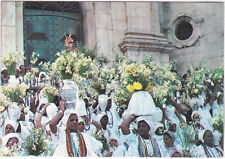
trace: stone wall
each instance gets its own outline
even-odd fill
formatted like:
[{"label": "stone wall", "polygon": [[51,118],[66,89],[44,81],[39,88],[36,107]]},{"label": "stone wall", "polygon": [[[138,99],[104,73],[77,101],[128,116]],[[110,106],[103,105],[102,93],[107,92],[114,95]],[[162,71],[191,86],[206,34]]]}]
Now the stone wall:
[{"label": "stone wall", "polygon": [[224,23],[223,25],[224,19],[224,7],[223,3],[162,3],[161,9],[162,7],[163,11],[161,14],[162,17],[160,18],[161,24],[161,28],[170,40],[170,30],[172,26],[174,20],[181,15],[187,15],[191,17],[191,22],[193,22],[193,28],[196,32],[191,36],[189,42],[189,39],[182,43],[185,43],[191,42],[183,47],[179,47],[179,43],[174,50],[170,55],[170,59],[177,59],[177,64],[178,72],[182,73],[188,69],[190,65],[196,66],[201,63],[206,65],[209,68],[213,68],[223,64],[224,60]]},{"label": "stone wall", "polygon": [[106,57],[110,61],[114,61],[115,59],[115,52],[119,50],[119,43],[121,42],[125,32],[126,26],[125,3],[126,2],[81,2],[81,5],[83,10],[84,20],[85,40],[85,44],[90,47],[95,47],[93,46],[97,45],[98,51],[98,56],[102,56]]},{"label": "stone wall", "polygon": [[[0,52],[0,56],[2,56],[12,51],[23,51],[23,17],[22,6],[22,2],[18,2],[5,0],[1,1],[1,33]],[[1,62],[0,65],[1,69],[3,66],[3,65]]]},{"label": "stone wall", "polygon": [[[223,55],[224,42],[223,23],[224,20],[223,3],[185,3],[163,2],[98,2],[80,2],[82,8],[84,20],[84,34],[85,44],[91,48],[97,45],[98,49],[98,56],[105,56],[111,62],[115,61],[116,52],[123,51],[129,60],[140,60],[151,55],[159,64],[165,64],[169,62],[169,60],[176,59],[177,63],[178,72],[183,72],[188,69],[191,64],[197,65],[201,62],[205,63],[210,68],[223,64],[224,53]],[[0,56],[10,51],[22,51],[24,46],[23,33],[23,2],[19,1],[13,1],[3,0],[1,3],[1,27]],[[174,20],[181,15],[187,15],[191,17],[191,22],[193,23],[195,32],[187,44],[186,43],[176,44],[171,33],[171,28],[174,24]],[[172,43],[174,47],[169,44],[167,38]]]}]

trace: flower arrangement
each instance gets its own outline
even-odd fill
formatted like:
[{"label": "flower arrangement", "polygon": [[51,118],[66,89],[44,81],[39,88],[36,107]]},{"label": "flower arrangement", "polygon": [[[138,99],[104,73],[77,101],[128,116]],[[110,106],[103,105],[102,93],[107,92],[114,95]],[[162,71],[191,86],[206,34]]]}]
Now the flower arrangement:
[{"label": "flower arrangement", "polygon": [[29,155],[39,156],[40,155],[45,152],[47,152],[48,148],[48,138],[44,132],[44,130],[40,129],[33,128],[32,133],[28,136],[26,137],[24,142],[23,147],[28,154]]},{"label": "flower arrangement", "polygon": [[0,112],[4,111],[6,106],[10,105],[10,103],[8,97],[3,94],[0,94]]},{"label": "flower arrangement", "polygon": [[30,59],[30,63],[33,67],[34,66],[37,64],[39,56],[40,55],[34,52],[33,51]]},{"label": "flower arrangement", "polygon": [[218,108],[217,112],[215,117],[212,118],[212,122],[214,130],[217,130],[221,132],[222,134],[223,132],[224,120],[224,116],[223,109],[222,108]]},{"label": "flower arrangement", "polygon": [[23,83],[19,84],[16,86],[9,85],[5,86],[2,87],[2,93],[6,96],[13,102],[18,102],[20,97],[24,97],[26,96],[26,92],[28,88],[29,90],[29,86]]},{"label": "flower arrangement", "polygon": [[129,102],[130,98],[131,100],[132,93],[130,91],[129,92],[127,88],[123,87],[122,88],[120,84],[115,84],[114,87],[113,101],[117,104],[118,107],[124,107],[122,108],[127,109]]},{"label": "flower arrangement", "polygon": [[121,75],[122,86],[126,87],[128,91],[132,93],[135,91],[147,90],[151,84],[150,77],[152,73],[152,71],[151,70],[146,68],[145,64],[137,63],[131,63],[129,64],[125,61],[118,67],[120,75]]},{"label": "flower arrangement", "polygon": [[210,71],[209,72],[209,76],[212,81],[214,84],[214,85],[218,84],[216,83],[223,84],[224,78],[224,68],[225,67],[221,66],[220,67],[213,69]]},{"label": "flower arrangement", "polygon": [[190,98],[195,97],[199,97],[199,95],[200,95],[204,92],[205,92],[206,87],[205,87],[204,83],[205,79],[206,79],[205,74],[207,71],[205,67],[204,69],[204,67],[200,65],[200,66],[195,68],[191,67],[190,70],[190,72],[188,76],[189,80],[189,82],[187,84],[187,93]]},{"label": "flower arrangement", "polygon": [[187,151],[189,152],[191,148],[195,145],[195,136],[193,135],[194,133],[194,129],[192,125],[189,125],[185,123],[180,123],[180,129],[177,129],[178,132],[177,133],[178,139],[179,137],[182,144],[183,149],[183,153]]},{"label": "flower arrangement", "polygon": [[154,100],[156,105],[163,104],[167,105],[172,104],[172,101],[175,100],[176,96],[175,93],[176,91],[181,89],[181,83],[177,74],[173,72],[171,72],[171,67],[170,65],[163,67],[161,67],[156,65],[152,68],[154,68],[153,74],[151,78],[152,78],[153,86],[154,86],[152,90],[152,96]]},{"label": "flower arrangement", "polygon": [[0,156],[9,157],[15,157],[20,155],[18,154],[21,150],[21,147],[17,144],[15,144],[10,148],[9,148],[5,146],[0,148]]},{"label": "flower arrangement", "polygon": [[107,140],[104,135],[103,131],[98,131],[95,135],[96,140],[97,140],[101,142],[102,142],[103,146],[103,150],[109,150],[109,146]]},{"label": "flower arrangement", "polygon": [[4,55],[1,59],[4,64],[5,65],[7,69],[9,74],[12,75],[16,74],[15,73],[15,70],[16,68],[19,63],[19,62],[23,62],[24,58],[25,60],[24,56],[24,52],[20,52],[16,51],[17,52],[9,52],[5,57]]},{"label": "flower arrangement", "polygon": [[100,66],[97,67],[96,66],[92,72],[91,71],[90,77],[91,75],[91,80],[89,80],[90,84],[90,88],[91,87],[97,91],[99,95],[100,94],[104,94],[106,93],[106,89],[113,89],[111,88],[106,87],[111,84],[110,83],[114,80],[118,78],[118,76],[116,76],[116,72],[114,68],[109,68],[105,66],[102,67]]},{"label": "flower arrangement", "polygon": [[48,98],[48,102],[51,103],[55,102],[54,101],[54,99],[59,93],[59,92],[57,88],[52,86],[48,84],[42,89],[42,94],[46,97]]}]

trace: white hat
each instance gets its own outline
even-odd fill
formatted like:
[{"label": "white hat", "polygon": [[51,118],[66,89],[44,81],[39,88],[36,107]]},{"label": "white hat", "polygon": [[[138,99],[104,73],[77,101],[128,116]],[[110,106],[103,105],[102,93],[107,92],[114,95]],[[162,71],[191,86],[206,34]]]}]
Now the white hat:
[{"label": "white hat", "polygon": [[204,133],[208,130],[212,132],[214,132],[212,130],[208,129],[203,129],[205,130],[201,130],[199,133],[199,140],[201,140],[204,144],[204,139],[203,136],[204,138]]},{"label": "white hat", "polygon": [[107,115],[106,112],[102,112],[96,116],[96,120],[100,125],[100,121],[103,116]]},{"label": "white hat", "polygon": [[17,124],[19,123],[13,120],[6,120],[5,123],[4,129],[5,129],[7,125],[11,125],[14,129],[16,131],[18,127],[19,124]]},{"label": "white hat", "polygon": [[136,119],[137,123],[137,126],[140,121],[144,121],[149,125],[150,131],[151,129],[152,121],[150,116],[141,116]]},{"label": "white hat", "polygon": [[19,119],[21,113],[21,109],[16,102],[13,102],[12,105],[14,107],[9,107],[8,110],[8,116],[9,120],[15,120]]},{"label": "white hat", "polygon": [[192,121],[193,120],[193,116],[196,114],[200,115],[201,114],[197,111],[193,111],[191,117]]},{"label": "white hat", "polygon": [[160,127],[164,127],[163,123],[161,122],[153,122],[151,125],[151,133],[154,134],[155,134],[155,131]]},{"label": "white hat", "polygon": [[17,138],[18,139],[18,143],[20,143],[20,136],[19,138],[18,134],[14,133],[9,133],[11,134],[6,134],[8,135],[4,136],[2,142],[3,146],[6,146],[9,140],[9,139],[13,138]]},{"label": "white hat", "polygon": [[108,96],[104,94],[102,94],[98,96],[98,104],[101,109],[101,111],[105,111],[108,103]]},{"label": "white hat", "polygon": [[59,122],[59,126],[63,128],[64,129],[66,129],[67,125],[67,122],[71,114],[78,114],[74,111],[76,110],[66,109],[64,113],[64,115],[60,123]]}]

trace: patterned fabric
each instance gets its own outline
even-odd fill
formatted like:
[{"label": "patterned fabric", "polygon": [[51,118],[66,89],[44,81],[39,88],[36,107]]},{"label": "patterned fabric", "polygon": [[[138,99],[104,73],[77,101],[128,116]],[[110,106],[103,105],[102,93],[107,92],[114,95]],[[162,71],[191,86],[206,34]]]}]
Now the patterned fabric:
[{"label": "patterned fabric", "polygon": [[86,157],[87,155],[87,150],[85,142],[83,137],[81,133],[79,132],[78,131],[79,143],[79,150],[81,151],[77,151],[75,148],[75,146],[70,134],[68,129],[65,130],[66,134],[66,144],[68,155],[71,157]]}]

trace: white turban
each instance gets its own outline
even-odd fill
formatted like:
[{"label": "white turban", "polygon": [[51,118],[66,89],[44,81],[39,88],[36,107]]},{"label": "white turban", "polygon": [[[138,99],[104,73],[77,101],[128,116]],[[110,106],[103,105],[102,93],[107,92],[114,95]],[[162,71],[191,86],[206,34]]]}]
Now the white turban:
[{"label": "white turban", "polygon": [[21,109],[18,105],[17,103],[13,102],[12,106],[14,107],[9,107],[8,110],[8,116],[10,120],[15,120],[19,119],[21,113]]},{"label": "white turban", "polygon": [[5,67],[1,69],[1,72],[6,69],[7,70]]},{"label": "white turban", "polygon": [[199,137],[199,141],[200,139],[204,144],[204,139],[203,136],[204,138],[204,133],[208,130],[212,132],[213,132],[213,131],[209,129],[205,129],[200,131],[198,137]]},{"label": "white turban", "polygon": [[84,121],[82,117],[80,117],[86,115],[87,117],[87,113],[85,103],[82,99],[78,99],[77,102],[75,109],[75,113],[76,111],[79,119],[79,121]]},{"label": "white turban", "polygon": [[45,97],[41,97],[40,100],[38,108],[37,106],[37,111],[40,111],[40,106],[43,104],[47,104],[48,103],[48,99]]},{"label": "white turban", "polygon": [[162,122],[153,122],[155,123],[151,123],[151,133],[154,134],[155,134],[155,131],[160,127],[164,127]]},{"label": "white turban", "polygon": [[145,121],[148,125],[151,131],[151,129],[152,121],[150,116],[141,116],[136,119],[137,124],[137,126],[140,121]]},{"label": "white turban", "polygon": [[104,94],[102,94],[98,96],[98,104],[101,109],[101,111],[105,111],[108,103],[108,96]]},{"label": "white turban", "polygon": [[59,126],[63,128],[64,129],[66,129],[67,125],[67,122],[71,114],[78,114],[74,111],[76,110],[66,109],[64,113],[64,115],[60,123],[59,122]]},{"label": "white turban", "polygon": [[100,125],[100,121],[103,116],[107,115],[106,112],[102,112],[96,116],[96,120]]},{"label": "white turban", "polygon": [[14,133],[9,133],[11,134],[6,134],[8,135],[4,136],[2,142],[3,146],[6,146],[9,140],[9,139],[13,138],[17,138],[18,139],[18,143],[20,143],[20,136],[19,138],[18,134]]},{"label": "white turban", "polygon": [[200,115],[198,111],[193,111],[191,117],[192,121],[194,116],[196,114]]},{"label": "white turban", "polygon": [[5,123],[4,129],[5,129],[7,125],[11,125],[14,129],[16,131],[18,127],[19,124],[17,124],[19,123],[13,120],[6,120]]},{"label": "white turban", "polygon": [[48,121],[52,120],[53,117],[57,114],[58,110],[58,109],[54,103],[50,103],[50,105],[46,108],[46,112],[48,119]]},{"label": "white turban", "polygon": [[161,108],[156,107],[154,102],[151,96],[148,92],[144,91],[138,91],[133,94],[129,102],[128,109],[126,111],[126,116],[130,116],[132,114],[139,115],[143,115],[150,116],[150,117],[152,121],[153,122],[157,121],[161,121],[162,119],[163,112],[159,109]]}]

